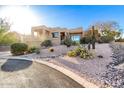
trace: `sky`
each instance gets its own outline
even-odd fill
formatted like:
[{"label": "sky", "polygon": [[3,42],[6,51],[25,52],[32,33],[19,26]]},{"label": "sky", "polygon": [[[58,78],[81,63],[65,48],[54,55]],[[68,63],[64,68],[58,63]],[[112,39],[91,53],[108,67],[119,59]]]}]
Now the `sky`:
[{"label": "sky", "polygon": [[124,23],[124,6],[97,6],[93,5],[95,6],[88,5],[83,6],[85,5],[80,6],[76,5],[78,6],[32,6],[32,9],[36,11],[42,18],[43,16],[43,23],[44,25],[53,26],[57,26],[71,28],[80,27],[84,27],[82,28],[87,29],[89,25],[90,25],[98,21],[117,21],[122,27]]},{"label": "sky", "polygon": [[[14,20],[17,26],[14,27],[15,28],[17,28],[13,30],[19,30],[20,28],[20,32],[25,33],[30,33],[31,26],[41,25],[45,25],[51,27],[62,27],[71,29],[72,28],[82,27],[85,30],[91,25],[94,23],[101,21],[114,21],[118,22],[121,28],[124,29],[124,6],[104,5],[105,6],[99,5],[63,5],[36,5],[32,6],[20,6],[26,8],[22,9],[19,10],[18,6],[14,6],[15,8],[10,9],[10,8],[6,11],[14,11],[10,13],[7,14],[13,16],[13,20]],[[5,7],[7,6],[2,6],[1,5],[0,10],[5,11]],[[3,14],[5,13],[0,11],[0,18],[2,14]],[[27,31],[26,32],[26,27],[28,27]],[[20,14],[20,10],[22,10],[21,12]],[[30,26],[28,25],[26,24],[30,24]],[[20,27],[17,27],[19,26],[20,24]],[[15,13],[15,16],[12,15],[14,15]],[[4,16],[6,15],[2,15]]]}]

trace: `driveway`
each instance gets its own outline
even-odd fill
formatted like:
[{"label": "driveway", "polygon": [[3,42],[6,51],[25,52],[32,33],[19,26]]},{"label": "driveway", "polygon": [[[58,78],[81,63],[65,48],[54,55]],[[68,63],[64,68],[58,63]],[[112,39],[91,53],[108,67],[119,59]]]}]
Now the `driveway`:
[{"label": "driveway", "polygon": [[39,63],[29,61],[21,60],[6,60],[2,59],[4,60],[0,60],[0,68],[1,66],[0,73],[0,85],[1,89],[3,87],[9,88],[7,87],[21,88],[19,87],[26,88],[81,88],[83,87],[76,82],[70,78],[61,73],[60,72],[53,69],[47,66],[43,65]]},{"label": "driveway", "polygon": [[10,51],[6,51],[4,52],[0,52],[0,58],[5,57],[10,57],[11,55]]}]

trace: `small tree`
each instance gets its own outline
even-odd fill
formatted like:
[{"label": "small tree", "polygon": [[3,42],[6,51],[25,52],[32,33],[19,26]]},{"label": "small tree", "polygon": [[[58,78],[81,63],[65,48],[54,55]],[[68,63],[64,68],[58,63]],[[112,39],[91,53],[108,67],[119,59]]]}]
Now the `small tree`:
[{"label": "small tree", "polygon": [[72,41],[71,38],[67,37],[66,38],[63,42],[63,44],[67,46],[68,47],[70,47],[72,45]]},{"label": "small tree", "polygon": [[91,37],[89,36],[84,36],[86,37],[82,37],[80,40],[80,43],[83,44],[87,44],[91,42]]},{"label": "small tree", "polygon": [[4,18],[0,18],[0,33],[6,32],[10,30],[11,25],[6,18],[2,19]]},{"label": "small tree", "polygon": [[51,40],[44,40],[41,44],[41,48],[43,46],[47,47],[52,46],[52,44]]},{"label": "small tree", "polygon": [[6,20],[8,19],[4,19],[0,18],[0,45],[9,45],[13,43],[17,42],[17,38],[16,35],[13,35],[15,34],[9,31],[10,29],[11,24]]}]

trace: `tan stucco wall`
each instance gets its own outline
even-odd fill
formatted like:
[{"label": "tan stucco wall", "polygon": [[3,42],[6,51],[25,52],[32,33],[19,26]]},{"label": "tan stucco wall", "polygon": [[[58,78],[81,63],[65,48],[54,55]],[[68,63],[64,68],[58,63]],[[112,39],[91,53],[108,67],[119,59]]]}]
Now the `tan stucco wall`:
[{"label": "tan stucco wall", "polygon": [[[54,45],[59,45],[61,43],[61,39],[60,34],[61,32],[65,32],[65,34],[68,33],[73,33],[73,35],[76,33],[80,33],[81,37],[83,36],[83,32],[82,28],[70,29],[55,27],[57,28],[51,28],[44,26],[38,26],[36,27],[32,27],[32,32],[31,30],[32,36],[32,37],[37,37],[36,36],[34,36],[34,32],[37,32],[38,35],[37,38],[39,38],[39,42],[40,40],[41,42],[47,39],[50,39]],[[53,38],[52,35],[53,32],[59,32],[59,37],[57,38]],[[46,31],[50,33],[48,34],[46,34]]]}]

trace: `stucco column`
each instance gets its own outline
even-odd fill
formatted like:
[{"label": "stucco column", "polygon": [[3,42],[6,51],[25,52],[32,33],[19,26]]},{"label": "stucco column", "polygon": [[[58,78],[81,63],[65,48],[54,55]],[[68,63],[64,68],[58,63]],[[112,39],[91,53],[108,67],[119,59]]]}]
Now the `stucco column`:
[{"label": "stucco column", "polygon": [[32,29],[31,34],[34,38],[34,31]]},{"label": "stucco column", "polygon": [[46,34],[46,33],[45,29],[42,29],[43,32],[42,37],[43,35],[43,40],[47,39]]},{"label": "stucco column", "polygon": [[61,32],[59,32],[59,44],[61,44]]},{"label": "stucco column", "polygon": [[68,32],[65,32],[65,36],[64,39],[66,39],[67,33]]}]

